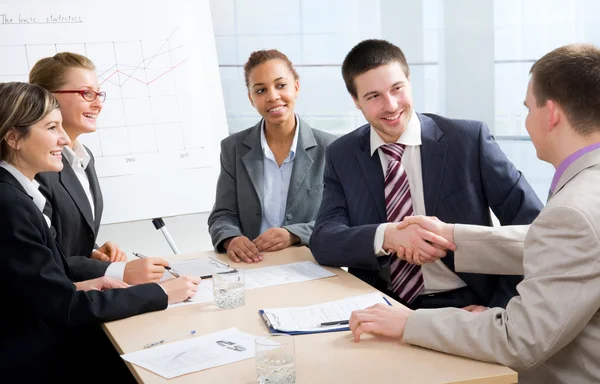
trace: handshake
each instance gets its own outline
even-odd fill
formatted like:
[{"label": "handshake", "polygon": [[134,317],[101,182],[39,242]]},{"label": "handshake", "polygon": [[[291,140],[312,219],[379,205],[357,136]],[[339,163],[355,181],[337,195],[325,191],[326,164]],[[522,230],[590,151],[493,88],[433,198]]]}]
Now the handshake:
[{"label": "handshake", "polygon": [[445,256],[448,250],[453,251],[457,249],[454,243],[454,224],[448,224],[441,221],[435,217],[419,216],[408,216],[398,223],[390,223],[386,226],[384,236],[383,249],[390,253],[395,253],[398,258],[405,260],[411,264],[419,265],[436,261]]}]

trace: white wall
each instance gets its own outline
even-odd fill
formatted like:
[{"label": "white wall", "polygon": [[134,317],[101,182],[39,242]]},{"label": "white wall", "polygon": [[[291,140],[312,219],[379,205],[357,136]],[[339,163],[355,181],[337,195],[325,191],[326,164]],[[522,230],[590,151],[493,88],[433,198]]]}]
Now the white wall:
[{"label": "white wall", "polygon": [[[102,245],[105,241],[113,241],[131,257],[131,252],[139,252],[151,256],[169,255],[173,253],[161,231],[157,231],[150,220],[106,225],[101,226],[98,238],[98,244]],[[195,214],[164,218],[166,227],[181,253],[212,249],[211,241],[209,236],[207,223],[208,213]]]}]

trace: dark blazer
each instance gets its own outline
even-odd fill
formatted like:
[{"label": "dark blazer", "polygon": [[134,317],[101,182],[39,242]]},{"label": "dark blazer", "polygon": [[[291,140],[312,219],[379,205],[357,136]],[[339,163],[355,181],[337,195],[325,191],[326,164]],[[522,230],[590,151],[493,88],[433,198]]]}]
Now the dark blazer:
[{"label": "dark blazer", "polygon": [[92,218],[91,207],[83,188],[71,166],[63,155],[63,169],[59,172],[48,172],[37,174],[36,179],[40,184],[40,190],[45,197],[50,206],[51,212],[46,212],[51,220],[52,226],[56,232],[56,240],[67,260],[72,269],[86,272],[87,276],[75,276],[76,280],[81,280],[104,275],[109,263],[88,258],[96,247],[95,242],[99,231],[103,208],[103,202],[101,190],[95,168],[95,163],[93,155],[89,149],[85,147],[91,158],[85,171],[88,177],[96,214]]},{"label": "dark blazer", "polygon": [[[223,241],[229,238],[243,235],[252,240],[259,236],[262,217],[264,172],[263,165],[263,154],[260,137],[262,120],[255,126],[230,136],[221,142],[221,170],[217,185],[215,204],[208,220],[209,230],[215,250],[224,252]],[[325,149],[336,137],[311,127],[301,119],[298,120],[299,131],[296,151],[287,199],[285,220],[283,227],[300,238],[301,244],[307,245],[314,225],[314,220],[321,201],[323,186],[323,176]]]},{"label": "dark blazer", "polygon": [[[0,371],[3,377],[18,377],[20,382],[32,382],[36,378],[48,382],[59,382],[54,379],[64,371],[64,354],[68,351],[65,344],[70,328],[92,325],[166,308],[168,297],[158,284],[144,284],[128,288],[103,291],[77,291],[72,281],[71,271],[55,242],[42,214],[17,180],[6,169],[0,168],[0,255],[2,266],[0,270],[0,286],[3,293],[3,307],[10,312],[0,318],[0,327],[3,331],[0,344]],[[81,344],[79,350],[91,347]]]},{"label": "dark blazer", "polygon": [[[536,218],[543,205],[523,176],[506,157],[495,141],[484,123],[478,121],[454,120],[435,115],[418,114],[422,127],[421,160],[425,207],[427,216],[436,216],[444,222],[492,226],[490,207],[502,225],[529,224]],[[382,269],[389,268],[390,257],[376,257],[373,248],[376,229],[382,223],[386,222],[383,173],[379,156],[370,152],[370,125],[365,125],[337,140],[327,149],[323,199],[310,242],[312,253],[319,263],[331,266],[348,266],[350,272],[371,285],[375,284]],[[516,293],[516,286],[522,277],[456,273],[480,298],[483,305],[504,307]],[[451,252],[441,260],[454,272],[454,256]]]}]

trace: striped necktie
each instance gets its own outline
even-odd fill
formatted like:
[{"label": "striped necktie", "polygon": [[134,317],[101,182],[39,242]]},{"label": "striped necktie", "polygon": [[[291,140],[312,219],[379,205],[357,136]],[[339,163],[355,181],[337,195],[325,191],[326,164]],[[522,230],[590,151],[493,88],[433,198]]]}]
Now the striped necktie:
[{"label": "striped necktie", "polygon": [[[389,160],[384,182],[386,207],[387,222],[399,222],[406,216],[411,216],[413,212],[412,202],[408,180],[406,173],[401,161],[405,146],[397,143],[382,145],[380,148]],[[414,301],[419,294],[424,288],[424,282],[421,267],[416,265],[410,264],[394,256],[391,265],[391,279],[392,291],[397,294],[400,299],[407,303]]]}]

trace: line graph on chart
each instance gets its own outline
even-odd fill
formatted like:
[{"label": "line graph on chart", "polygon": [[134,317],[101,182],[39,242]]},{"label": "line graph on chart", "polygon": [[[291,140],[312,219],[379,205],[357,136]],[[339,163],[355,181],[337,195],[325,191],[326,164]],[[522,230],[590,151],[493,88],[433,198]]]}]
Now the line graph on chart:
[{"label": "line graph on chart", "polygon": [[99,172],[103,176],[116,176],[126,173],[135,173],[141,168],[169,168],[169,163],[175,168],[182,169],[182,162],[188,162],[186,168],[203,166],[203,151],[205,144],[200,134],[190,121],[190,103],[193,98],[194,112],[203,115],[203,95],[199,92],[195,93],[189,88],[190,72],[199,68],[190,68],[183,37],[176,26],[163,40],[143,40],[76,42],[59,42],[51,44],[28,44],[0,45],[0,57],[12,57],[11,62],[0,62],[0,81],[27,81],[29,71],[37,60],[65,51],[79,53],[91,59],[95,65],[101,89],[107,93],[102,112],[99,116],[96,132],[80,136],[80,141],[92,150],[97,160]]}]

